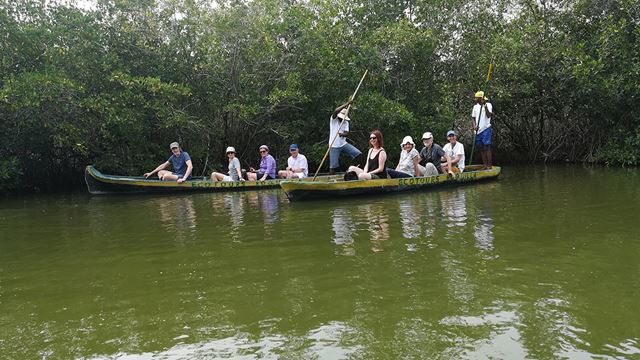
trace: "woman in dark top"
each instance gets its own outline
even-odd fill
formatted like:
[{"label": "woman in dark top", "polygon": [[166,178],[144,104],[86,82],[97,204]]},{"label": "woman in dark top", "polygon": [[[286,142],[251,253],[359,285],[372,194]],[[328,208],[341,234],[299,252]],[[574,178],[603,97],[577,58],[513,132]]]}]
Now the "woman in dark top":
[{"label": "woman in dark top", "polygon": [[367,157],[367,161],[363,169],[353,166],[349,167],[348,171],[352,171],[355,172],[360,180],[387,178],[386,168],[385,165],[387,157],[386,153],[383,147],[383,135],[378,129],[371,132],[369,141],[370,147]]}]

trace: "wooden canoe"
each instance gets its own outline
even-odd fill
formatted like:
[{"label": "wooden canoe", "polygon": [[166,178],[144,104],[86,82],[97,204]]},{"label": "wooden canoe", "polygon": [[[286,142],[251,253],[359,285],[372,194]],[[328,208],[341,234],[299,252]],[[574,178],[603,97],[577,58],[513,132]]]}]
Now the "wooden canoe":
[{"label": "wooden canoe", "polygon": [[361,180],[347,181],[339,180],[307,181],[282,181],[280,185],[290,201],[295,201],[315,199],[324,199],[330,197],[336,197],[371,194],[379,194],[392,192],[418,190],[444,186],[448,186],[494,179],[498,177],[501,171],[500,167],[495,166],[487,170],[480,170],[481,166],[468,166],[463,173],[451,175],[444,174],[432,176],[389,179]]},{"label": "wooden canoe", "polygon": [[[261,181],[212,181],[208,179],[198,178],[193,178],[181,184],[174,181],[161,181],[156,178],[152,179],[147,179],[141,176],[137,177],[133,176],[120,176],[103,174],[90,164],[85,169],[85,179],[89,192],[94,195],[107,194],[152,193],[175,193],[198,192],[217,192],[240,191],[269,189],[274,188],[278,188],[283,179],[277,179]],[[335,176],[324,175],[319,177],[325,181],[332,179],[337,179],[341,176]],[[292,183],[300,180],[288,180]]]}]

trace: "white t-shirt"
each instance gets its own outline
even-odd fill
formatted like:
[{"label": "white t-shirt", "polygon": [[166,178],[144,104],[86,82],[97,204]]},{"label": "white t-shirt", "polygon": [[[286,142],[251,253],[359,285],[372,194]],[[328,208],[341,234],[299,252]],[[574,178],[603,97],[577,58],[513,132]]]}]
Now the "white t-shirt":
[{"label": "white t-shirt", "polygon": [[397,170],[408,174],[415,177],[415,169],[413,159],[420,154],[418,152],[415,148],[411,148],[413,149],[409,152],[403,150],[400,155],[400,158]]},{"label": "white t-shirt", "polygon": [[307,177],[308,175],[308,165],[307,160],[305,156],[301,154],[298,154],[296,158],[292,156],[289,157],[287,161],[289,169],[296,168],[302,168],[303,170],[304,176]]},{"label": "white t-shirt", "polygon": [[449,156],[452,161],[456,158],[457,155],[461,155],[461,160],[457,163],[457,167],[462,171],[464,170],[465,164],[465,154],[464,147],[461,142],[456,142],[456,143],[452,150],[452,148],[451,143],[447,143],[443,148],[444,153]]},{"label": "white t-shirt", "polygon": [[[342,118],[330,116],[330,124],[329,145],[338,132]],[[344,137],[338,136],[333,144],[332,148],[340,148],[346,144],[346,138]],[[340,132],[345,132],[349,131],[349,121],[345,120]]]},{"label": "white t-shirt", "polygon": [[478,133],[480,133],[491,126],[491,118],[486,117],[487,110],[492,113],[492,104],[486,101],[485,105],[487,106],[482,110],[482,114],[478,123],[478,119],[479,113],[481,108],[481,104],[475,104],[473,108],[471,116],[476,119],[476,123],[479,127]]}]

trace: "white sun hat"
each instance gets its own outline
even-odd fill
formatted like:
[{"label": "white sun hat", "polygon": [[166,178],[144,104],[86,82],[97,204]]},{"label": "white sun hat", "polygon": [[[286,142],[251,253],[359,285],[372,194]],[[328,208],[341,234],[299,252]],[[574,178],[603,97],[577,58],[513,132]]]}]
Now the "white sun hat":
[{"label": "white sun hat", "polygon": [[411,136],[405,136],[402,141],[401,146],[402,148],[405,144],[409,143],[415,146],[415,144]]}]

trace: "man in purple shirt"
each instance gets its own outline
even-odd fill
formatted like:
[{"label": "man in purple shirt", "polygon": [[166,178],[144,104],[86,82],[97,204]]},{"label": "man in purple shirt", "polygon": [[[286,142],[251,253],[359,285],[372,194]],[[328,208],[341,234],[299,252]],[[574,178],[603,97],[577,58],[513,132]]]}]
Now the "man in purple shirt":
[{"label": "man in purple shirt", "polygon": [[259,149],[260,149],[261,158],[260,167],[257,173],[254,168],[250,168],[250,172],[247,172],[247,176],[249,181],[257,181],[255,180],[264,181],[270,179],[275,179],[276,175],[276,162],[274,158],[269,154],[269,149],[266,145],[262,145]]}]

